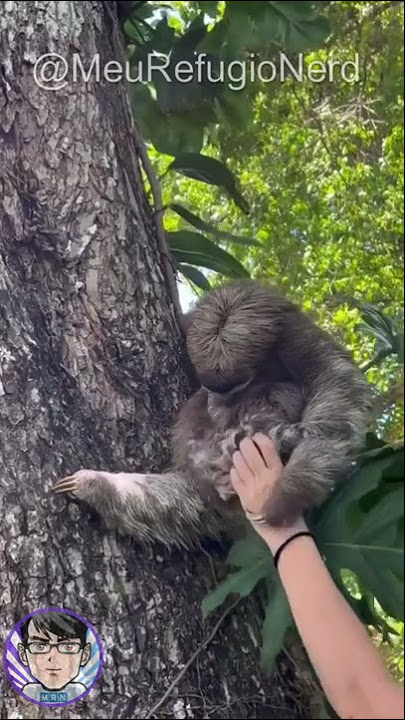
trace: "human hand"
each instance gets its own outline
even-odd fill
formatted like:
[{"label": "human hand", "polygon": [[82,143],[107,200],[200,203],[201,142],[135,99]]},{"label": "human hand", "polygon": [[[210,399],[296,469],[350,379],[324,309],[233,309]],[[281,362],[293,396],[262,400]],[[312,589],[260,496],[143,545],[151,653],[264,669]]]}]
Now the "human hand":
[{"label": "human hand", "polygon": [[292,527],[270,528],[267,523],[264,513],[266,505],[270,503],[273,489],[276,484],[282,481],[282,475],[284,467],[272,440],[261,432],[250,438],[244,438],[240,444],[240,449],[233,454],[233,466],[230,472],[231,483],[240,500],[247,517],[255,528],[262,536],[265,532],[266,540],[273,551],[286,539],[297,530],[307,529],[303,518],[299,517]]},{"label": "human hand", "polygon": [[264,509],[271,496],[273,486],[280,481],[283,469],[283,465],[272,440],[264,434],[259,433],[250,438],[244,438],[241,442],[238,450],[232,456],[233,466],[230,472],[231,481],[235,491],[238,495],[242,506],[248,517],[258,519],[262,517]]}]

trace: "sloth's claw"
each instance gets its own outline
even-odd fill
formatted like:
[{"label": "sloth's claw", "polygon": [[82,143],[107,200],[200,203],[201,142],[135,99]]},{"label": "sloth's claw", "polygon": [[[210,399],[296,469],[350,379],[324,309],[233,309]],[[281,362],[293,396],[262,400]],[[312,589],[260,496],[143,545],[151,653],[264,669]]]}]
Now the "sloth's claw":
[{"label": "sloth's claw", "polygon": [[78,486],[78,483],[74,476],[70,476],[60,480],[54,484],[52,490],[55,494],[70,493],[74,493]]},{"label": "sloth's claw", "polygon": [[84,486],[88,483],[97,479],[98,472],[91,470],[81,470],[70,476],[68,476],[59,480],[53,485],[52,490],[53,494],[65,494],[69,493],[73,494],[77,494],[79,490],[84,490]]}]

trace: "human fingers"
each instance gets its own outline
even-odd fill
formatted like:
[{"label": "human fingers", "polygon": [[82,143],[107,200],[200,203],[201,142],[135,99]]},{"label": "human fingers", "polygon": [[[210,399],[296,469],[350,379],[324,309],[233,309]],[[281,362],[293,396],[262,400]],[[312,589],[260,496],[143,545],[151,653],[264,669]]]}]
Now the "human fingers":
[{"label": "human fingers", "polygon": [[256,475],[262,473],[266,467],[265,462],[261,454],[261,452],[251,438],[244,438],[240,444],[240,451],[243,458],[245,462],[248,466],[250,468],[251,474]]},{"label": "human fingers", "polygon": [[253,474],[251,469],[242,454],[241,450],[234,452],[232,460],[235,467],[242,482],[248,483],[252,480]]},{"label": "human fingers", "polygon": [[236,493],[239,495],[242,489],[244,484],[238,472],[234,466],[230,471],[230,477],[231,483]]},{"label": "human fingers", "polygon": [[280,465],[282,465],[281,460],[276,450],[275,444],[273,442],[268,436],[262,433],[258,433],[254,435],[253,440],[260,450],[264,460],[266,464],[269,469],[276,468]]}]

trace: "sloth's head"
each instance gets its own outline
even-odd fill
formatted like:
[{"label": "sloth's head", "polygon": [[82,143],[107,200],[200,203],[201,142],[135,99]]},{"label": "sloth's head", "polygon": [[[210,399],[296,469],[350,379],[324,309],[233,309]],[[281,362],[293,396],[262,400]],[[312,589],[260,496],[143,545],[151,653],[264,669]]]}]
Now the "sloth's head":
[{"label": "sloth's head", "polygon": [[202,385],[216,393],[235,393],[250,383],[263,363],[270,349],[276,342],[288,301],[273,289],[254,281],[244,281],[221,286],[212,290],[204,296],[186,317],[187,350]]}]

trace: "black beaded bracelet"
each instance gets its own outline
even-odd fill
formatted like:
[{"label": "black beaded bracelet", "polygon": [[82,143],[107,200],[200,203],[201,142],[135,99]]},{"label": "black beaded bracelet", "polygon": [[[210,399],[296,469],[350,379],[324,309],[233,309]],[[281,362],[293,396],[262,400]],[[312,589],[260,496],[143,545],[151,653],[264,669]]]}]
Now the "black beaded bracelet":
[{"label": "black beaded bracelet", "polygon": [[300,531],[290,536],[286,541],[284,541],[278,549],[274,556],[274,564],[277,570],[280,557],[282,552],[289,543],[293,540],[299,537],[304,536],[314,537],[310,531]]}]

